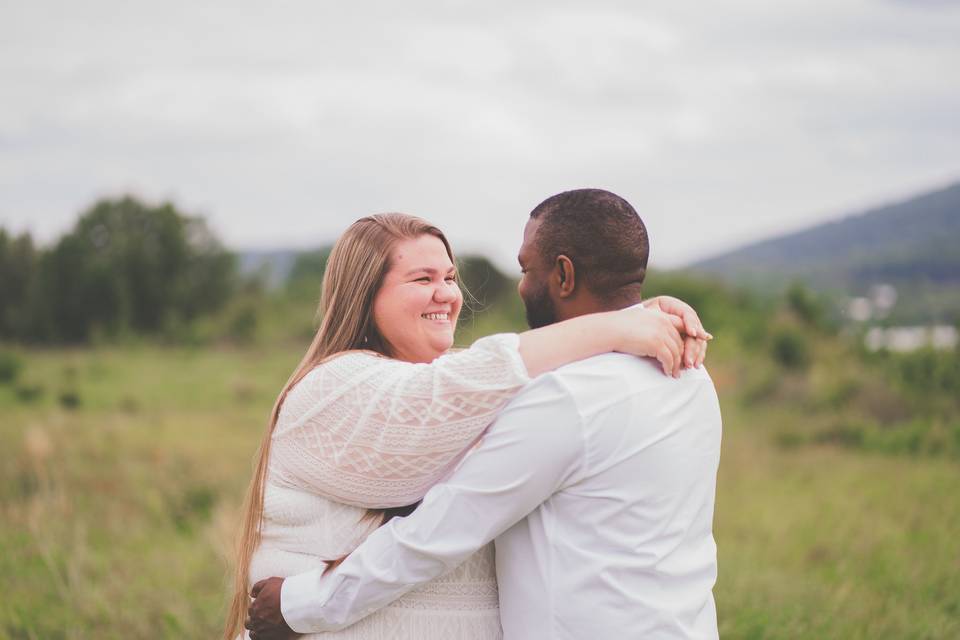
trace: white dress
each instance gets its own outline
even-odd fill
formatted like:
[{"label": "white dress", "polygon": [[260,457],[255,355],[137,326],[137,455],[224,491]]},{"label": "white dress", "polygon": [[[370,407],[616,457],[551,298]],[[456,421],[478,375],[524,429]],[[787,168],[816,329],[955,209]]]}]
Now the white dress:
[{"label": "white dress", "polygon": [[[512,333],[483,338],[466,350],[447,354],[428,364],[414,364],[354,351],[317,366],[291,390],[281,409],[272,440],[265,495],[261,544],[251,560],[250,583],[272,576],[284,577],[324,566],[325,561],[349,554],[379,524],[364,518],[369,508],[398,507],[418,502],[429,488],[452,471],[505,404],[530,380],[517,349],[518,337]],[[303,637],[354,640],[494,640],[502,638],[492,544],[487,546],[445,576],[412,591],[391,605],[338,632]]]}]

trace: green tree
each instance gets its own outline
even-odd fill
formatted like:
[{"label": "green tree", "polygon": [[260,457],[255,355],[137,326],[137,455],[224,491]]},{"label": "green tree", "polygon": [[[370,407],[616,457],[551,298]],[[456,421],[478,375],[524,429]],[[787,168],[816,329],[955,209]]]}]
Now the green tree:
[{"label": "green tree", "polygon": [[332,247],[328,246],[312,251],[304,252],[297,255],[286,281],[286,291],[297,299],[317,301],[320,296],[322,279]]},{"label": "green tree", "polygon": [[504,274],[491,262],[485,256],[475,255],[469,255],[458,258],[458,269],[461,285],[479,304],[481,308],[495,303],[504,297],[516,295],[516,282]]},{"label": "green tree", "polygon": [[37,252],[28,233],[15,238],[0,228],[0,339],[13,339],[23,334],[30,322],[30,312],[31,296],[37,273]]},{"label": "green tree", "polygon": [[820,328],[824,326],[825,320],[825,307],[813,292],[801,282],[796,281],[791,284],[786,293],[787,308],[800,320],[809,327]]},{"label": "green tree", "polygon": [[812,360],[812,351],[810,343],[806,336],[799,330],[791,327],[783,327],[776,331],[772,338],[771,351],[774,360],[786,369],[801,370],[808,368]]},{"label": "green tree", "polygon": [[184,323],[223,307],[233,293],[236,280],[235,258],[221,247],[202,219],[185,215],[168,203],[151,207],[129,196],[115,200],[101,200],[83,213],[72,231],[63,237],[41,260],[34,338],[49,338],[71,342],[85,341],[95,333],[113,335],[124,330],[142,333],[155,333],[170,323]]}]

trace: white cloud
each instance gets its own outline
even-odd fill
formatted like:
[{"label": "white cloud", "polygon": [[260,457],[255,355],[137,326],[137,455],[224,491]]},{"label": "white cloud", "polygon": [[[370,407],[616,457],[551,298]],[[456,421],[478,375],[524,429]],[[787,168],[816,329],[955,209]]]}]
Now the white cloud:
[{"label": "white cloud", "polygon": [[186,208],[208,214],[221,235],[234,246],[309,245],[327,241],[358,216],[377,210],[405,210],[433,218],[462,248],[490,250],[509,266],[526,212],[544,197],[562,189],[589,185],[610,188],[632,200],[651,229],[654,263],[673,264],[929,186],[960,175],[960,84],[949,81],[960,60],[960,13],[951,6],[863,0],[771,3],[735,0],[717,5],[680,1],[655,3],[605,2],[579,6],[549,2],[435,3],[167,3],[143,6],[105,0],[81,3],[32,2],[0,9],[0,187],[0,225],[33,231],[47,241],[68,226],[78,211],[100,195],[131,189],[152,198],[174,196]]}]

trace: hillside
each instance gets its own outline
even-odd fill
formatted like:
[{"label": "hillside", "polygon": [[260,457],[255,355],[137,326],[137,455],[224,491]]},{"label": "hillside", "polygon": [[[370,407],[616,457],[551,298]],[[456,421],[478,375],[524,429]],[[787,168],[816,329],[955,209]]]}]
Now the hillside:
[{"label": "hillside", "polygon": [[955,322],[960,316],[960,182],[946,188],[846,217],[802,231],[749,245],[738,250],[691,265],[690,270],[756,288],[776,290],[793,280],[800,280],[839,299],[846,296],[867,294],[874,285],[889,284],[896,288],[899,300],[891,317],[905,321],[939,320]]}]

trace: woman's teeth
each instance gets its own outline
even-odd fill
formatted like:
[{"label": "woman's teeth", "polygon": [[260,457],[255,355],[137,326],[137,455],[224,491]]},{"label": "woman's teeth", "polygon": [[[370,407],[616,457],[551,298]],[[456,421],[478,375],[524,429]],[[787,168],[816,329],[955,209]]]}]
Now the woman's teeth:
[{"label": "woman's teeth", "polygon": [[429,314],[422,314],[422,317],[427,319],[434,320],[449,320],[449,314],[445,313],[431,313]]}]

